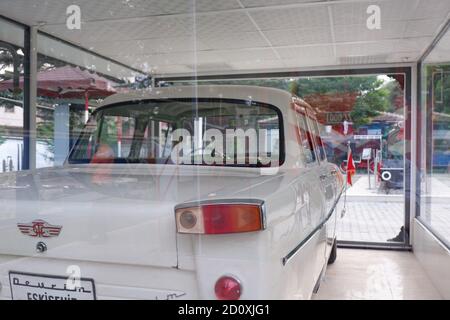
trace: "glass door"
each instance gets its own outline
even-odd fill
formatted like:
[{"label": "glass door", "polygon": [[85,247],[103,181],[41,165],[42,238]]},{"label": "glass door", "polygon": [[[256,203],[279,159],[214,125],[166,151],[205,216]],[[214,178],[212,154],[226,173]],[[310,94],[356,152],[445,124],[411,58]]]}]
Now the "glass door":
[{"label": "glass door", "polygon": [[299,78],[291,88],[296,88],[296,92],[316,110],[322,138],[326,150],[328,161],[335,163],[345,174],[350,151],[356,171],[349,181],[345,192],[346,208],[344,217],[337,224],[337,234],[340,244],[372,246],[403,246],[406,240],[405,215],[405,139],[406,135],[405,74],[374,74],[365,76],[344,76]]}]

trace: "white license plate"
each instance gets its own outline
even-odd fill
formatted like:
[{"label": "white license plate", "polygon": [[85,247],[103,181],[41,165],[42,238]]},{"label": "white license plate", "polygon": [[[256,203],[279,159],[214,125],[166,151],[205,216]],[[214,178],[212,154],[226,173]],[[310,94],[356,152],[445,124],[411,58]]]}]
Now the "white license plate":
[{"label": "white license plate", "polygon": [[15,300],[96,300],[94,280],[90,279],[83,278],[76,282],[76,286],[71,285],[72,280],[68,281],[67,277],[33,274],[10,271],[9,276],[12,299]]}]

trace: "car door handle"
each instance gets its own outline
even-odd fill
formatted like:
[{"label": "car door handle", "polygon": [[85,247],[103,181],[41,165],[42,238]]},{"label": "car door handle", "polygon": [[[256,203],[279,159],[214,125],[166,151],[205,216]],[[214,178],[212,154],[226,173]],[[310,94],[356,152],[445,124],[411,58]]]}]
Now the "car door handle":
[{"label": "car door handle", "polygon": [[323,180],[327,179],[328,176],[324,174],[322,174],[321,176],[320,174],[320,179]]},{"label": "car door handle", "polygon": [[336,175],[337,173],[337,171],[335,170],[333,170],[329,173],[332,175]]}]

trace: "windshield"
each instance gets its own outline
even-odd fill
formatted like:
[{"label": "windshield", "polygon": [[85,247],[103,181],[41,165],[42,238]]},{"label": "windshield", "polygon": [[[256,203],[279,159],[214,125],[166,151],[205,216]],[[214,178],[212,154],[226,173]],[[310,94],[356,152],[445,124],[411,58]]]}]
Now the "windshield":
[{"label": "windshield", "polygon": [[150,100],[124,103],[99,109],[91,118],[71,153],[68,160],[69,163],[145,163],[226,166],[272,167],[281,165],[284,156],[282,147],[282,123],[280,111],[275,107],[265,104],[250,101],[215,99],[194,100],[190,99],[174,99],[170,100]]}]

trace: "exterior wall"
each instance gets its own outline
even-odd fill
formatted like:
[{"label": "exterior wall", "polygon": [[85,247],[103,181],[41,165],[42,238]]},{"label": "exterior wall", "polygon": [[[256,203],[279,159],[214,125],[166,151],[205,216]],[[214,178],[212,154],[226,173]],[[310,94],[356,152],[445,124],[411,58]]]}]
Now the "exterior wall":
[{"label": "exterior wall", "polygon": [[414,231],[413,246],[415,255],[425,270],[429,277],[444,299],[450,299],[450,252],[445,245],[438,240],[431,232],[416,219],[414,221]]},{"label": "exterior wall", "polygon": [[[10,156],[11,158],[13,167],[13,171],[17,171],[18,168],[22,170],[22,160],[19,154],[23,149],[23,142],[22,138],[7,138],[4,142],[0,144],[0,173],[4,172],[3,171],[3,160],[8,161]],[[52,167],[54,163],[53,159],[54,155],[45,143],[41,141],[37,141],[36,150],[36,168],[47,167]],[[9,171],[9,169],[6,170]]]},{"label": "exterior wall", "polygon": [[14,106],[14,111],[9,111],[8,109],[7,111],[5,107],[0,107],[0,126],[5,127],[22,127],[23,125],[23,108],[18,106]]}]

